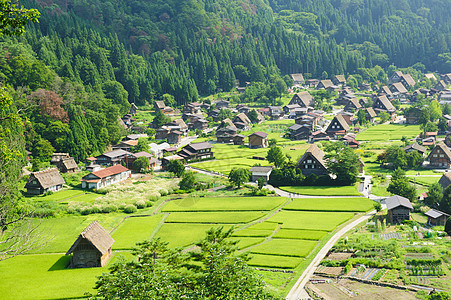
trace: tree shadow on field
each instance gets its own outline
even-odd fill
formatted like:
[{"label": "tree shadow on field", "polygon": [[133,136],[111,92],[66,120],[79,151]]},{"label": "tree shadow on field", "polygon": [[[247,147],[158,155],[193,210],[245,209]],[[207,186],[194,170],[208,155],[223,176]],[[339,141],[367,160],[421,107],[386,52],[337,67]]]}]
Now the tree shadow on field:
[{"label": "tree shadow on field", "polygon": [[48,271],[52,271],[65,270],[69,264],[70,260],[70,256],[61,256],[48,270]]}]

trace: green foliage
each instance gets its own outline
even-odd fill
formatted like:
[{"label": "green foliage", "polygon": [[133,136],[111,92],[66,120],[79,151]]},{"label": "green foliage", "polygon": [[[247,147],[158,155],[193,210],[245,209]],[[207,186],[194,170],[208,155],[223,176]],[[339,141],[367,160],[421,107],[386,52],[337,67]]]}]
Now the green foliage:
[{"label": "green foliage", "polygon": [[354,185],[357,181],[357,177],[359,173],[360,163],[358,155],[349,146],[345,146],[342,142],[338,142],[329,144],[326,150],[328,152],[325,157],[327,159],[327,164],[328,172],[336,176],[336,182],[340,185]]},{"label": "green foliage", "polygon": [[379,115],[381,123],[383,123],[387,122],[390,118],[389,114],[386,112],[384,111],[379,114]]},{"label": "green foliage", "polygon": [[42,162],[48,161],[51,159],[52,155],[55,151],[55,150],[49,141],[42,139],[40,139],[34,146],[32,150],[32,154],[34,158],[38,159]]},{"label": "green foliage", "polygon": [[174,160],[170,160],[167,165],[167,171],[171,172],[172,173],[177,177],[181,177],[184,173],[185,171],[185,167],[183,163],[179,160],[173,159]]},{"label": "green foliage", "polygon": [[375,204],[374,202],[374,207],[376,211],[376,212],[380,212],[382,208],[381,204],[380,202],[376,202]]},{"label": "green foliage", "polygon": [[230,182],[235,186],[236,186],[239,188],[240,188],[242,184],[249,181],[250,176],[250,172],[247,170],[243,168],[233,168],[230,172],[228,177]]},{"label": "green foliage", "polygon": [[137,207],[135,205],[131,204],[127,205],[124,209],[124,212],[128,214],[135,213],[137,211]]},{"label": "green foliage", "polygon": [[181,189],[187,191],[194,189],[196,185],[196,181],[193,172],[185,172],[182,177],[182,179],[179,184],[180,188]]},{"label": "green foliage", "polygon": [[164,114],[161,110],[157,110],[155,114],[155,118],[153,120],[153,124],[155,128],[159,128],[164,125],[171,122],[171,119],[165,115]]},{"label": "green foliage", "polygon": [[276,146],[272,146],[269,150],[267,154],[266,158],[269,162],[274,164],[277,168],[281,167],[285,162],[286,160],[286,156],[283,154],[282,149],[281,147]]},{"label": "green foliage", "polygon": [[145,152],[149,152],[149,145],[148,138],[141,137],[143,138],[139,138],[138,141],[137,145],[132,148],[132,151],[135,153],[144,151]]},{"label": "green foliage", "polygon": [[138,172],[142,172],[148,169],[149,167],[149,158],[144,156],[140,157],[138,157],[133,163],[132,165],[133,169],[134,170]]},{"label": "green foliage", "polygon": [[416,189],[413,185],[409,183],[408,179],[405,175],[405,174],[406,173],[399,168],[397,169],[396,169],[392,175],[391,181],[387,189],[387,191],[393,194],[402,196],[407,198],[412,201],[415,199],[417,194]]},{"label": "green foliage", "polygon": [[18,6],[18,4],[14,3],[10,0],[0,0],[0,35],[15,36],[21,35],[24,33],[24,29],[27,24],[31,22],[38,22],[40,14],[37,9],[24,9],[23,6]]},{"label": "green foliage", "polygon": [[444,191],[442,199],[440,200],[439,207],[440,210],[446,213],[451,214],[451,186],[448,186]]},{"label": "green foliage", "polygon": [[429,186],[429,188],[427,194],[427,196],[424,201],[425,201],[426,204],[432,207],[436,207],[442,198],[443,196],[442,188],[440,184],[437,182],[436,182]]},{"label": "green foliage", "polygon": [[451,217],[449,217],[446,221],[445,225],[444,230],[447,234],[451,236]]},{"label": "green foliage", "polygon": [[[117,297],[125,299],[143,298],[152,299],[216,299],[220,298],[225,299],[273,299],[265,290],[263,283],[246,263],[250,259],[245,255],[237,253],[237,241],[229,240],[232,234],[232,230],[226,231],[220,228],[208,230],[205,238],[196,244],[200,251],[184,253],[177,249],[169,249],[166,243],[158,239],[138,243],[137,248],[133,250],[133,254],[138,257],[137,262],[119,264],[112,268],[110,274],[105,274],[101,276],[96,284],[99,293],[94,298],[102,298]],[[136,285],[141,287],[135,290]]]}]

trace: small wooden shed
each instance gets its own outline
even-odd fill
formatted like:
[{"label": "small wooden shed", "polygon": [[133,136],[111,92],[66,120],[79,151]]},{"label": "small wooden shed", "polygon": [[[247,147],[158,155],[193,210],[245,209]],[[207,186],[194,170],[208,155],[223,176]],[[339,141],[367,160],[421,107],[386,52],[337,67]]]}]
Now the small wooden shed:
[{"label": "small wooden shed", "polygon": [[112,255],[112,247],[114,240],[109,234],[97,221],[94,221],[84,229],[66,254],[67,255],[72,254],[68,268],[80,268],[103,267],[108,261]]},{"label": "small wooden shed", "polygon": [[450,216],[450,215],[440,211],[433,209],[432,209],[427,212],[424,214],[428,217],[428,221],[427,223],[434,226],[444,226],[446,222],[446,221]]},{"label": "small wooden shed", "polygon": [[388,218],[391,224],[399,223],[405,220],[410,220],[410,213],[413,209],[409,199],[398,195],[393,195],[395,196],[390,197],[385,200],[388,211]]}]

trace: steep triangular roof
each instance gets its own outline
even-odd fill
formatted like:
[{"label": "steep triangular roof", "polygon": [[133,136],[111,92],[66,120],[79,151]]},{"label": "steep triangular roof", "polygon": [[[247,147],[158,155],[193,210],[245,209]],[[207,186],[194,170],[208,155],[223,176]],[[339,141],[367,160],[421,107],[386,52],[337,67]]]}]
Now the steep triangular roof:
[{"label": "steep triangular roof", "polygon": [[66,255],[68,255],[72,253],[80,242],[84,239],[88,240],[97,250],[103,254],[107,252],[111,247],[115,241],[109,234],[97,221],[94,221],[89,225],[82,231],[77,239],[71,247],[67,252]]},{"label": "steep triangular roof", "polygon": [[245,124],[250,125],[252,123],[248,117],[243,113],[238,114],[234,119],[234,122],[241,122]]},{"label": "steep triangular roof", "polygon": [[310,155],[314,158],[326,169],[327,169],[324,159],[325,154],[316,144],[312,144],[306,151],[303,155],[299,160],[297,164],[297,167],[303,161],[304,161],[307,156]]},{"label": "steep triangular roof", "polygon": [[377,100],[374,102],[373,107],[373,109],[378,99],[381,102],[387,111],[395,111],[396,109],[393,105],[388,99],[386,96],[379,96]]},{"label": "steep triangular roof", "polygon": [[397,207],[402,206],[410,209],[413,210],[413,208],[409,200],[409,199],[406,198],[398,195],[393,195],[395,196],[390,197],[385,200],[386,201],[387,209],[390,210]]},{"label": "steep triangular roof", "polygon": [[337,114],[331,122],[328,127],[326,131],[330,131],[329,130],[331,126],[334,122],[335,119],[341,126],[342,126],[345,131],[349,131],[350,129],[349,125],[348,124],[345,119],[344,119],[342,114]]},{"label": "steep triangular roof", "polygon": [[396,82],[398,83],[393,83],[391,86],[395,88],[396,92],[402,93],[400,94],[406,93],[408,92],[404,85],[400,82]]},{"label": "steep triangular roof", "polygon": [[290,74],[290,77],[296,82],[304,82],[304,79],[303,74],[299,73],[295,73],[297,74]]},{"label": "steep triangular roof", "polygon": [[429,161],[432,154],[433,154],[434,150],[438,148],[442,150],[442,152],[446,155],[448,160],[451,160],[451,152],[444,142],[443,141],[441,142],[436,144],[436,145],[433,150],[432,150],[430,155],[429,155],[428,159]]},{"label": "steep triangular roof", "polygon": [[292,98],[289,103],[289,105],[298,104],[300,105],[299,101],[296,100],[299,98],[304,107],[313,106],[314,104],[314,99],[307,90],[302,92],[296,93]]},{"label": "steep triangular roof", "polygon": [[373,108],[372,107],[368,107],[367,109],[366,107],[366,110],[369,116],[372,118],[376,117],[377,115]]},{"label": "steep triangular roof", "polygon": [[403,74],[402,78],[403,78],[406,83],[410,86],[414,86],[415,85],[415,81],[410,74]]},{"label": "steep triangular roof", "polygon": [[25,187],[29,187],[28,186],[34,178],[38,181],[41,186],[41,187],[45,189],[53,186],[60,185],[64,184],[65,182],[61,175],[60,174],[58,169],[56,168],[50,168],[52,169],[42,170],[44,171],[33,172],[30,176],[28,181]]}]

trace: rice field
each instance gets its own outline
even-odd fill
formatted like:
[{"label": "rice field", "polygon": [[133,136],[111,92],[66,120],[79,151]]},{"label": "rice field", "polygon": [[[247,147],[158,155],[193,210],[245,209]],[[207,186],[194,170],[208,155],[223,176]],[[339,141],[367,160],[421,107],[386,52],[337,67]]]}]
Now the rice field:
[{"label": "rice field", "polygon": [[312,211],[324,211],[347,212],[365,212],[373,208],[373,202],[367,198],[361,197],[354,197],[350,198],[297,198],[283,208],[287,210]]},{"label": "rice field", "polygon": [[115,241],[114,248],[123,250],[124,249],[132,249],[138,241],[139,242],[150,239],[152,234],[156,230],[157,226],[163,219],[164,215],[160,214],[155,216],[145,217],[131,217],[124,220],[113,233],[112,236]]},{"label": "rice field", "polygon": [[281,256],[285,256],[306,257],[316,245],[318,243],[315,241],[307,240],[285,239],[274,239],[259,245],[251,249],[251,253],[262,254],[274,255]]},{"label": "rice field", "polygon": [[381,125],[373,126],[358,134],[356,139],[359,141],[378,141],[401,140],[402,136],[406,136],[409,140],[415,137],[421,132],[420,125],[411,125],[389,124],[386,125]]},{"label": "rice field", "polygon": [[267,221],[282,224],[282,228],[300,229],[309,230],[315,230],[330,231],[334,230],[337,226],[347,221],[353,217],[355,213],[343,212],[322,212],[300,211],[294,211],[282,210],[281,212],[276,214]]},{"label": "rice field", "polygon": [[302,195],[321,196],[361,196],[357,189],[357,186],[298,186],[285,186],[280,187],[280,189],[288,192]]}]

